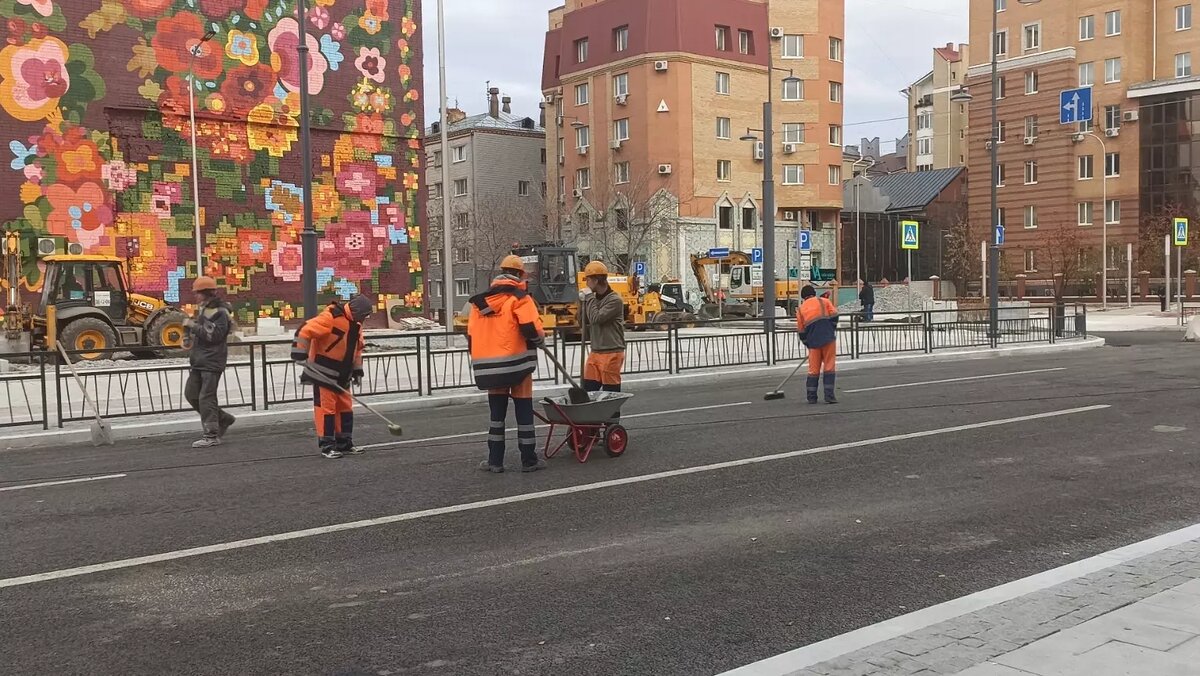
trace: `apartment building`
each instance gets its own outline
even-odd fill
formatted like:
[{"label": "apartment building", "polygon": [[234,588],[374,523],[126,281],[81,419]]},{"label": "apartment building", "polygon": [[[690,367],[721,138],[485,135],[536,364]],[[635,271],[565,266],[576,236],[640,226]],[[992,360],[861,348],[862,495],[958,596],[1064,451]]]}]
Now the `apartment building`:
[{"label": "apartment building", "polygon": [[783,248],[796,240],[799,227],[814,229],[816,256],[836,261],[837,223],[842,201],[844,0],[569,0],[550,12],[543,71],[546,120],[548,205],[551,223],[564,241],[578,245],[582,254],[623,267],[639,260],[647,262],[649,278],[680,277],[691,283],[689,255],[718,245],[744,250],[761,245],[763,146],[741,138],[750,130],[762,140],[763,101],[773,93],[778,271],[784,273],[787,258]]},{"label": "apartment building", "polygon": [[933,48],[933,65],[931,71],[900,92],[908,100],[908,127],[912,142],[908,148],[908,167],[916,172],[966,166],[966,133],[968,118],[966,104],[953,100],[954,95],[965,87],[969,57],[969,45],[948,43],[943,47]]},{"label": "apartment building", "polygon": [[[1133,244],[1133,268],[1162,272],[1163,210],[1195,214],[1200,191],[1200,81],[1192,64],[1200,55],[1200,36],[1192,25],[1198,2],[1181,0],[1091,0],[1024,2],[1017,0],[971,0],[970,42],[993,47],[998,59],[998,125],[994,131],[1000,162],[994,180],[999,187],[998,213],[990,214],[990,183],[983,179],[970,182],[970,215],[984,239],[993,219],[1006,226],[1002,276],[1024,273],[1035,279],[1076,272],[1079,291],[1086,291],[1104,260],[1110,270],[1110,294],[1119,290],[1125,276],[1127,245]],[[971,93],[968,162],[976,176],[988,176],[992,91],[988,50],[974,50],[967,79]],[[1092,87],[1093,121],[1070,125],[1059,125],[1059,91],[1080,86]],[[998,33],[992,34],[993,15],[998,20]],[[1108,248],[1101,253],[1106,233]]]},{"label": "apartment building", "polygon": [[[538,244],[547,238],[544,209],[546,194],[545,130],[535,119],[512,114],[510,97],[501,97],[499,88],[488,89],[488,112],[469,116],[461,110],[448,110],[448,151],[442,148],[439,122],[426,128],[424,141],[429,235],[428,308],[440,314],[445,306],[442,227],[444,199],[451,199],[451,225],[455,287],[450,310],[459,311],[471,296],[488,285],[501,258],[510,252],[515,243]],[[449,163],[450,185],[443,185],[443,163]]]}]

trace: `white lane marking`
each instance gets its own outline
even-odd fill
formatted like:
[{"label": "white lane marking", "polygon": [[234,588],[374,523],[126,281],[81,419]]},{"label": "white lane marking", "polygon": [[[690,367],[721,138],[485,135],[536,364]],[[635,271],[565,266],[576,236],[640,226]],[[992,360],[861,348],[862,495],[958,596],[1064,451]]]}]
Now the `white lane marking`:
[{"label": "white lane marking", "polygon": [[5,579],[0,579],[0,588],[13,587],[128,568],[334,533],[483,509],[654,481],[842,450],[875,446],[896,442],[1084,413],[1108,409],[1109,405],[1088,406],[882,437],[685,468],[480,501],[281,533],[96,564]]},{"label": "white lane marking", "polygon": [[[482,431],[425,438],[373,444],[362,446],[366,450],[457,439],[486,436],[488,432]],[[752,402],[746,401],[688,408],[632,414],[622,414],[622,420],[629,419],[694,412],[752,405]],[[516,433],[516,428],[508,428],[505,433]],[[544,429],[549,425],[538,425],[537,429]]]},{"label": "white lane marking", "polygon": [[123,478],[128,475],[123,474],[116,474],[66,480],[50,481],[46,482],[6,487],[0,487],[0,492],[14,491],[28,489],[89,482],[112,479]]},{"label": "white lane marking", "polygon": [[1008,377],[1044,373],[1068,370],[1064,367],[1059,367],[1004,373],[955,378],[939,380],[900,384],[865,388],[845,390],[846,394],[894,389],[960,382]]},{"label": "white lane marking", "polygon": [[786,676],[807,668],[910,633],[1073,580],[1173,547],[1200,539],[1200,523],[1024,578],[900,616],[726,672],[719,676]]}]

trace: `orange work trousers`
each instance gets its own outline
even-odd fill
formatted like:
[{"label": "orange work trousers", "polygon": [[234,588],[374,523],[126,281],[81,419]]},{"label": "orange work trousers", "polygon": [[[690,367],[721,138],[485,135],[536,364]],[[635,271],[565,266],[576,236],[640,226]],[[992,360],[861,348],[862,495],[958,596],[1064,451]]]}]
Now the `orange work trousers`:
[{"label": "orange work trousers", "polygon": [[585,365],[584,382],[585,389],[590,389],[587,384],[591,383],[595,389],[604,389],[608,391],[620,391],[622,380],[622,371],[625,359],[625,351],[620,352],[598,353],[592,353],[588,358]]},{"label": "orange work trousers", "polygon": [[836,353],[837,355],[836,340],[824,346],[817,348],[809,348],[808,374],[811,376],[819,376],[822,372],[827,373],[832,373],[836,372]]},{"label": "orange work trousers", "polygon": [[488,390],[488,395],[506,395],[514,399],[532,399],[533,395],[533,377],[530,375],[518,384],[510,387],[493,388]]},{"label": "orange work trousers", "polygon": [[314,423],[320,446],[324,448],[330,446],[344,447],[351,445],[354,425],[353,402],[349,392],[325,386],[313,384]]}]

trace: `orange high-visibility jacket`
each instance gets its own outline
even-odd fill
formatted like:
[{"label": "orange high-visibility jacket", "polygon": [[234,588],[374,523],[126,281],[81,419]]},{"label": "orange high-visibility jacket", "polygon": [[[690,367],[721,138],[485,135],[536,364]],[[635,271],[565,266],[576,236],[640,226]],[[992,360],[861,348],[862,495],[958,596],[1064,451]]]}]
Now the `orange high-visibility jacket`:
[{"label": "orange high-visibility jacket", "polygon": [[344,389],[350,386],[352,377],[363,375],[362,355],[365,344],[360,321],[355,320],[348,305],[334,302],[330,304],[322,313],[305,323],[297,332],[292,348],[293,361],[306,361],[302,377],[304,382],[334,386]]},{"label": "orange high-visibility jacket", "polygon": [[838,310],[829,299],[822,297],[811,297],[803,301],[797,314],[797,324],[803,341],[806,346],[812,348],[819,348],[834,342],[836,338],[836,330],[838,318]]},{"label": "orange high-visibility jacket", "polygon": [[473,373],[477,388],[484,390],[514,386],[519,384],[536,370],[538,360],[536,350],[543,340],[545,333],[537,305],[527,292],[526,284],[514,276],[501,275],[494,279],[488,290],[471,298],[468,326],[468,335]]}]

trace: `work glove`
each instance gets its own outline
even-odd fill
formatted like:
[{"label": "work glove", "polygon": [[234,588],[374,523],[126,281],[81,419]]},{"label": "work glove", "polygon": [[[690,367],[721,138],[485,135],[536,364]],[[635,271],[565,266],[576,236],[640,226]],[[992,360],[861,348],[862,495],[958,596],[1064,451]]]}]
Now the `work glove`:
[{"label": "work glove", "polygon": [[361,387],[364,374],[363,370],[355,370],[352,375],[351,383],[352,383],[354,387]]},{"label": "work glove", "polygon": [[580,291],[579,296],[579,301],[584,302],[588,301],[594,296],[594,292],[589,289],[585,289]]},{"label": "work glove", "polygon": [[541,349],[545,347],[545,338],[540,336],[538,338],[527,341],[531,348],[536,349]]}]

